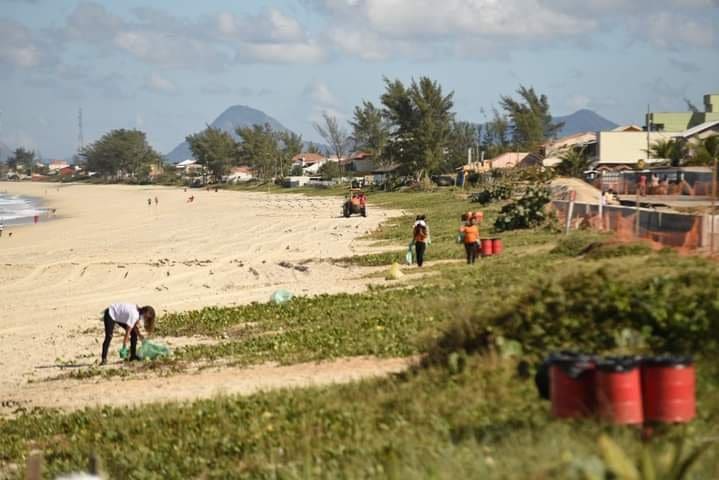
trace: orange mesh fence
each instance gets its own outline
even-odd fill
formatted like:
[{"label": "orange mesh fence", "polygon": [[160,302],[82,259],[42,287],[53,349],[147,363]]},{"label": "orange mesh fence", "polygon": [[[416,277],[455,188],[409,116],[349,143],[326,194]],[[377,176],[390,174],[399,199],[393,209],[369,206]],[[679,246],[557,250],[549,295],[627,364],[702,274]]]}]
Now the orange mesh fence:
[{"label": "orange mesh fence", "polygon": [[[619,240],[628,241],[639,239],[646,239],[661,245],[683,249],[692,250],[708,245],[710,238],[705,225],[709,223],[702,215],[696,215],[659,212],[654,210],[640,209],[618,206],[604,206],[600,217],[598,204],[574,203],[569,224],[570,229],[589,228],[614,232]],[[567,217],[569,209],[569,201],[554,201],[553,206],[562,225],[567,225]],[[716,227],[717,248],[719,248],[719,221]]]}]

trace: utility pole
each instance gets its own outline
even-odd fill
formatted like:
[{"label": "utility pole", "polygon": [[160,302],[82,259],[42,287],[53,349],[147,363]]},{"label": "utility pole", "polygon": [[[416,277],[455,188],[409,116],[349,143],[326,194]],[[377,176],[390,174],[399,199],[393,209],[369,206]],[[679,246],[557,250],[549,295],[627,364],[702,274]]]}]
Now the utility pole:
[{"label": "utility pole", "polygon": [[81,106],[78,111],[78,153],[82,151],[84,147],[84,143],[83,122],[83,114]]},{"label": "utility pole", "polygon": [[710,243],[710,254],[713,255],[715,250],[715,209],[716,205],[717,183],[717,162],[718,164],[717,154],[715,153],[714,157],[712,173],[712,187],[711,210],[711,214]]}]

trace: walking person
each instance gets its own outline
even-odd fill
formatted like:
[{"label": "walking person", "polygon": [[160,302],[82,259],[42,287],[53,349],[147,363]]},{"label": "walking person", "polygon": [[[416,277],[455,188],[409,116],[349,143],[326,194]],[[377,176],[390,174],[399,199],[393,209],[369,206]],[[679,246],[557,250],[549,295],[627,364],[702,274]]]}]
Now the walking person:
[{"label": "walking person", "polygon": [[130,340],[130,361],[139,360],[136,352],[138,336],[144,342],[144,337],[140,330],[140,320],[143,320],[146,331],[150,334],[153,332],[155,323],[155,312],[152,306],[145,306],[141,307],[133,304],[119,303],[111,305],[103,311],[103,318],[105,335],[102,347],[101,360],[101,365],[107,365],[107,360],[108,350],[114,333],[115,325],[118,325],[126,331],[123,340],[123,350],[127,347],[128,337]]},{"label": "walking person", "polygon": [[460,229],[460,233],[462,237],[466,255],[467,264],[475,264],[478,251],[479,231],[478,226],[476,225],[474,216],[463,216],[463,218],[467,218],[466,222]]},{"label": "walking person", "polygon": [[424,257],[427,245],[430,241],[429,231],[429,227],[426,222],[426,217],[423,215],[415,217],[417,218],[413,226],[413,242],[415,249],[416,260],[418,267],[422,267],[424,262]]}]

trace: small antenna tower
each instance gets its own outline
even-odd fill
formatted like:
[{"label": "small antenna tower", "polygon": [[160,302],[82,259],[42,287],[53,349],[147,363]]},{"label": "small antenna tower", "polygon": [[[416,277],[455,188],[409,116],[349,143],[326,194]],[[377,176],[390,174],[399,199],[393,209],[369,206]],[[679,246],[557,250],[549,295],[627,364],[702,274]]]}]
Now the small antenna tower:
[{"label": "small antenna tower", "polygon": [[83,114],[82,109],[80,106],[78,113],[78,152],[82,151],[84,147],[83,121]]}]

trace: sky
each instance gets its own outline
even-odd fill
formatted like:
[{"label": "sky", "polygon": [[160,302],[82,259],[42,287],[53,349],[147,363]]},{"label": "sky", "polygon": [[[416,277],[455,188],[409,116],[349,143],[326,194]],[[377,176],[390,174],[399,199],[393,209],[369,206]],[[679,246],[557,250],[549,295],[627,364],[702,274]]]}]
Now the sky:
[{"label": "sky", "polygon": [[68,158],[78,149],[78,111],[82,109],[84,143],[92,142],[114,128],[137,128],[145,131],[152,146],[166,154],[188,135],[201,130],[231,105],[240,104],[260,109],[309,140],[320,140],[312,126],[324,110],[344,121],[351,119],[353,108],[364,99],[377,102],[384,89],[383,76],[408,82],[423,75],[438,81],[446,91],[453,91],[457,119],[483,123],[502,95],[512,95],[520,85],[531,86],[548,96],[553,115],[562,115],[587,107],[618,123],[642,123],[648,104],[653,111],[685,111],[685,97],[701,107],[703,94],[719,91],[719,0],[144,0],[0,0],[0,140],[12,148],[23,146],[36,150],[43,158]]}]

